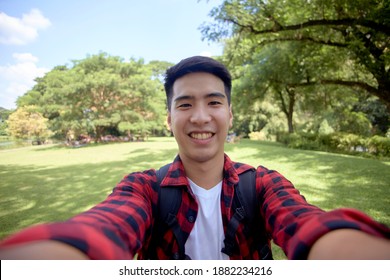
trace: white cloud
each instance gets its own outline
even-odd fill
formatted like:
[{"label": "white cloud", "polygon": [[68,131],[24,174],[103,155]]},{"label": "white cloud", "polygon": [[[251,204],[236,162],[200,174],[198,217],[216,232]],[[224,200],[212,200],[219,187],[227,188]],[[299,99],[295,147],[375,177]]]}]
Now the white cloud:
[{"label": "white cloud", "polygon": [[50,20],[46,18],[42,15],[41,11],[37,9],[33,9],[27,14],[23,14],[22,18],[18,18],[14,17],[8,15],[3,12],[0,12],[0,44],[15,45],[23,45],[33,41],[37,38],[38,34],[38,30],[44,29],[48,28],[51,24]]},{"label": "white cloud", "polygon": [[13,53],[12,56],[13,57],[19,62],[30,62],[34,63],[38,62],[38,58],[34,56],[30,53]]},{"label": "white cloud", "polygon": [[34,86],[35,82],[35,78],[44,76],[48,69],[39,67],[35,64],[38,62],[38,58],[29,53],[14,53],[13,56],[16,60],[15,64],[4,66],[0,66],[0,102],[1,100],[0,106],[9,109],[16,108],[15,102],[19,96],[24,94]]}]

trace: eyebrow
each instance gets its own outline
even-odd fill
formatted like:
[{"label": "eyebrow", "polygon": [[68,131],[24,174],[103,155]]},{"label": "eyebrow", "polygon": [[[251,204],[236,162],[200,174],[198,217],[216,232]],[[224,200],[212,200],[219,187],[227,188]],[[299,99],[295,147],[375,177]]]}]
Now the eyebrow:
[{"label": "eyebrow", "polygon": [[[223,100],[227,96],[219,92],[213,92],[208,94],[204,97],[207,99],[207,98],[211,98],[215,97],[218,98],[222,98]],[[178,102],[182,100],[185,100],[194,99],[194,96],[188,95],[185,95],[177,97],[174,100],[174,102]]]}]

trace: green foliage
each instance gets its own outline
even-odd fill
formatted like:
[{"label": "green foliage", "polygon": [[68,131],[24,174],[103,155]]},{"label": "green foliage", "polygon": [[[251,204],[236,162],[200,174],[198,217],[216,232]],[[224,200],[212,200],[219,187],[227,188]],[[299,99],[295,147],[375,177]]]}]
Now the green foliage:
[{"label": "green foliage", "polygon": [[388,112],[386,107],[379,99],[370,97],[364,94],[359,96],[359,100],[354,104],[353,110],[364,113],[367,118],[370,122],[372,126],[373,130],[375,134],[383,135],[384,136],[390,127],[390,112]]},{"label": "green foliage", "polygon": [[321,123],[319,129],[318,128],[318,133],[322,135],[326,135],[330,134],[334,132],[334,130],[329,124],[327,120],[328,119],[324,119]]},{"label": "green foliage", "polygon": [[276,138],[278,142],[282,143],[286,145],[291,148],[297,149],[314,150],[319,150],[320,146],[316,138],[317,138],[315,134],[307,133],[285,133],[282,132],[278,133]]},{"label": "green foliage", "polygon": [[7,122],[9,115],[13,112],[12,110],[8,110],[0,107],[0,136],[6,136],[8,135],[7,128]]},{"label": "green foliage", "polygon": [[359,135],[348,133],[332,133],[326,134],[304,133],[289,133],[281,132],[277,134],[277,141],[291,148],[310,150],[315,150],[335,152],[347,154],[359,154],[365,156],[373,156],[381,158],[390,158],[390,138],[376,135],[372,137],[363,137]]},{"label": "green foliage", "polygon": [[377,135],[368,139],[367,143],[370,153],[374,154],[378,156],[383,156],[390,157],[390,138],[388,137],[382,137]]},{"label": "green foliage", "polygon": [[[270,46],[265,48],[260,52],[252,56],[251,63],[241,68],[237,66],[236,71],[240,78],[235,81],[233,89],[233,97],[235,112],[246,118],[240,117],[244,121],[241,126],[247,126],[247,128],[242,127],[241,130],[247,134],[252,131],[258,131],[267,125],[269,119],[281,112],[285,118],[286,125],[292,132],[293,128],[293,117],[296,101],[300,93],[296,91],[295,86],[289,86],[286,80],[295,83],[302,79],[302,71],[299,70],[298,61],[300,56],[293,53],[291,49],[284,51],[289,46],[284,46],[283,51],[276,46]],[[265,103],[271,103],[273,108],[265,105]]]},{"label": "green foliage", "polygon": [[342,131],[356,134],[364,136],[368,136],[370,134],[371,130],[371,124],[364,113],[360,112],[347,112],[349,113],[344,113],[345,118],[340,120],[339,123],[340,131]]},{"label": "green foliage", "polygon": [[60,138],[76,139],[82,134],[92,135],[98,142],[104,134],[120,133],[127,134],[143,130],[161,131],[165,129],[164,124],[165,107],[161,81],[159,79],[163,68],[169,64],[156,62],[146,66],[143,61],[131,59],[126,63],[122,58],[110,56],[105,53],[89,56],[83,60],[73,61],[73,66],[69,68],[61,66],[56,67],[42,78],[37,79],[37,85],[18,100],[18,106],[35,105],[44,116],[49,119],[50,128],[55,132],[55,137]]},{"label": "green foliage", "polygon": [[[385,0],[368,1],[364,0],[327,1],[317,0],[260,1],[256,0],[250,1],[229,0],[214,8],[210,13],[215,22],[201,26],[204,38],[211,40],[222,40],[225,44],[224,54],[221,60],[228,64],[239,86],[235,89],[244,99],[248,98],[247,104],[251,105],[257,101],[270,100],[285,115],[290,133],[302,125],[310,126],[311,119],[317,122],[312,129],[317,130],[325,118],[316,117],[326,111],[328,124],[336,131],[343,131],[368,136],[373,133],[385,134],[389,127],[390,99],[390,83],[389,76],[390,62],[388,37],[390,28],[388,19],[390,7]],[[371,100],[382,103],[385,113],[371,101],[369,106],[359,97],[363,94],[377,97]],[[239,114],[243,114],[248,106],[240,106]],[[339,113],[343,107],[352,113]]]},{"label": "green foliage", "polygon": [[[218,40],[235,35],[245,38],[253,38],[256,43],[274,40],[282,41],[291,40],[325,44],[336,47],[345,47],[357,54],[360,61],[373,62],[373,57],[369,58],[374,50],[379,51],[386,47],[382,45],[386,40],[388,32],[388,22],[389,6],[385,0],[368,1],[364,0],[354,1],[350,0],[342,1],[304,0],[272,1],[223,1],[221,5],[212,10],[211,15],[217,22],[209,25],[205,24],[201,27],[204,38],[212,40]],[[377,53],[375,58],[380,54],[386,56],[386,53]],[[365,39],[361,37],[370,33]],[[378,63],[375,67],[381,66]]]},{"label": "green foliage", "polygon": [[[363,138],[357,135],[348,133],[338,133],[331,135],[331,145],[330,147],[334,149],[346,152],[356,151],[360,146],[362,150],[363,150],[365,146],[366,140]],[[324,140],[320,142],[324,143]]]}]

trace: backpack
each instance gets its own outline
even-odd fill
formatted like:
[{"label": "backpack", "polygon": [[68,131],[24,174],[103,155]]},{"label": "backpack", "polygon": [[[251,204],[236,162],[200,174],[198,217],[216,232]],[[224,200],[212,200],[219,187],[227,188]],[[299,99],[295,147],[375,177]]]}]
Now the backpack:
[{"label": "backpack", "polygon": [[[249,233],[254,239],[254,243],[262,259],[267,260],[272,260],[272,252],[270,246],[270,239],[266,233],[264,220],[261,215],[256,215],[257,211],[258,201],[256,193],[255,178],[256,173],[255,170],[249,170],[239,175],[239,182],[235,187],[232,208],[234,213],[228,224],[225,234],[224,247],[221,251],[229,256],[240,251],[239,250],[235,237],[238,226],[242,223],[244,224],[244,231],[249,231]],[[175,187],[168,187],[160,188],[160,183],[167,173],[171,164],[167,164],[156,171],[157,181],[155,186],[158,190],[158,205],[154,212],[156,219],[152,232],[151,241],[149,247],[145,256],[150,259],[156,259],[156,248],[166,232],[170,227],[177,241],[179,249],[179,254],[171,257],[174,259],[190,259],[185,253],[185,242],[187,238],[181,230],[176,217],[179,208],[181,204],[182,193],[183,189]]]}]

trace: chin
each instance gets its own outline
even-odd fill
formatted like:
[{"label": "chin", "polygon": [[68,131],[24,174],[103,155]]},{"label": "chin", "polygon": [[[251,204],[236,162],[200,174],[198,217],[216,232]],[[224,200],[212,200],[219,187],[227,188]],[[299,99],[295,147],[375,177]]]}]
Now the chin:
[{"label": "chin", "polygon": [[197,151],[195,152],[194,152],[187,154],[187,158],[199,163],[203,163],[217,159],[221,156],[222,158],[224,155],[225,154],[220,152],[202,151]]}]

